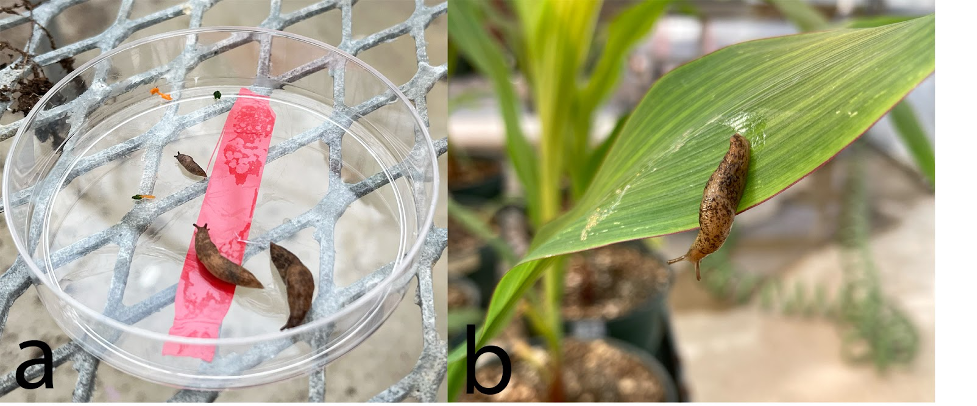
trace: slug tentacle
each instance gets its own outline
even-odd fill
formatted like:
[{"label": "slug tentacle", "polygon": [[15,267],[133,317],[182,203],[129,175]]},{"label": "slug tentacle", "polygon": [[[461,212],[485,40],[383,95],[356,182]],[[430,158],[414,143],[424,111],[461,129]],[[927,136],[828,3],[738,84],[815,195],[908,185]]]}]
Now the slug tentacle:
[{"label": "slug tentacle", "polygon": [[679,257],[668,261],[667,260],[667,264],[673,264],[681,261],[686,259],[686,255],[683,255]]},{"label": "slug tentacle", "polygon": [[240,286],[260,289],[264,287],[257,278],[250,272],[240,265],[221,255],[218,249],[211,239],[207,225],[200,226],[193,224],[197,231],[195,237],[195,249],[197,257],[207,270],[215,277],[225,282]]},{"label": "slug tentacle", "polygon": [[285,285],[290,313],[288,320],[281,330],[295,327],[303,323],[306,315],[311,307],[314,289],[314,280],[311,271],[292,253],[286,249],[274,243],[270,243],[271,257],[273,263],[277,269]]},{"label": "slug tentacle", "polygon": [[695,241],[686,254],[678,258],[668,261],[669,265],[686,259],[695,265],[697,280],[701,280],[700,271],[700,261],[708,255],[716,251],[722,246],[729,234],[736,212],[737,207],[745,189],[746,179],[750,156],[750,145],[748,140],[739,134],[734,134],[730,140],[730,147],[719,166],[709,179],[705,187],[699,213],[699,221],[700,229]]}]

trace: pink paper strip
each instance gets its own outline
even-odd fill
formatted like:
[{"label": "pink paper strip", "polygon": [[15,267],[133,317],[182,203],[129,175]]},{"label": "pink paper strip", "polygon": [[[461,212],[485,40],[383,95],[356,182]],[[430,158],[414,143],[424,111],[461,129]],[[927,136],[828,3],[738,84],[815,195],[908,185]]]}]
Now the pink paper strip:
[{"label": "pink paper strip", "polygon": [[[208,226],[212,240],[222,254],[239,265],[243,259],[245,243],[248,237],[265,162],[276,117],[266,97],[258,95],[242,87],[239,95],[256,97],[240,97],[236,99],[223,128],[219,149],[196,224]],[[175,299],[175,315],[171,335],[187,337],[219,338],[221,324],[230,307],[235,287],[212,276],[196,257],[194,245],[195,230],[192,235]],[[211,362],[215,352],[214,346],[189,345],[167,342],[163,348],[163,355],[188,356]]]}]

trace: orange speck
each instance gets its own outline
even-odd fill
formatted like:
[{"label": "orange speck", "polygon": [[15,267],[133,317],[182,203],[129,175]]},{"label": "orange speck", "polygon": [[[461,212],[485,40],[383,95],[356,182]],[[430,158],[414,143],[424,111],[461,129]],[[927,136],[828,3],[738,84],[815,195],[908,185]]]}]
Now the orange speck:
[{"label": "orange speck", "polygon": [[159,89],[158,87],[155,87],[149,91],[152,94],[157,94],[162,98],[166,100],[172,100],[172,98],[170,94],[162,93]]}]

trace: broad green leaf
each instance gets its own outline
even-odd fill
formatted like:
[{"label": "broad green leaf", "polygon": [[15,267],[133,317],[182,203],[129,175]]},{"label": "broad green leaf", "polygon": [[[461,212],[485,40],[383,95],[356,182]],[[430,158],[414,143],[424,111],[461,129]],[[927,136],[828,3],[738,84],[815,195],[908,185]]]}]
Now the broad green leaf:
[{"label": "broad green leaf", "polygon": [[[892,109],[890,115],[895,125],[896,132],[909,150],[920,172],[935,186],[935,155],[924,130],[919,125],[912,107],[905,102],[901,102]],[[767,0],[772,4],[800,29],[804,31],[827,29],[828,23],[811,5],[795,0]],[[875,17],[858,18],[842,23],[845,28],[870,28],[907,21],[911,17],[901,16],[873,16]]]},{"label": "broad green leaf", "polygon": [[[914,110],[910,104],[904,100],[893,107],[889,114],[897,134],[909,151],[919,170],[923,174],[933,187],[935,187],[935,155],[933,147],[927,137],[926,132],[919,123]],[[845,25],[850,28],[867,28],[905,21],[911,18],[904,16],[880,16],[855,19]]]},{"label": "broad green leaf", "polygon": [[[628,240],[657,236],[695,228],[704,185],[728,149],[730,136],[738,131],[752,142],[752,155],[745,192],[739,206],[739,212],[763,202],[803,178],[861,135],[935,69],[935,17],[931,15],[901,23],[866,29],[845,29],[751,41],[727,47],[675,69],[656,83],[629,118],[590,187],[575,208],[540,229],[526,258],[500,280],[476,343],[481,346],[506,324],[521,294],[535,282],[546,258]],[[449,376],[464,380],[465,359],[461,356],[449,364]]]},{"label": "broad green leaf", "polygon": [[611,132],[606,139],[599,144],[590,154],[586,162],[582,171],[583,174],[591,174],[587,177],[580,180],[584,182],[585,189],[589,185],[593,175],[594,175],[603,163],[610,148],[617,139],[630,114],[630,113],[619,118]]},{"label": "broad green leaf", "polygon": [[751,41],[724,48],[672,71],[653,87],[632,114],[586,194],[571,211],[540,229],[525,260],[579,251],[621,241],[673,233],[697,227],[697,214],[704,184],[729,147],[729,137],[738,131],[752,143],[752,156],[746,189],[739,206],[740,211],[765,201],[813,171],[863,133],[935,69],[935,19],[932,15],[877,28],[836,30]]},{"label": "broad green leaf", "polygon": [[498,99],[505,125],[507,153],[520,181],[525,188],[527,201],[531,204],[537,200],[538,178],[536,167],[536,157],[533,149],[522,132],[519,121],[519,109],[520,104],[509,78],[509,71],[502,52],[498,45],[493,41],[475,15],[475,7],[471,0],[455,0],[449,8],[449,33],[458,51],[464,54],[469,61],[481,72],[490,78]]},{"label": "broad green leaf", "polygon": [[844,26],[848,28],[871,28],[894,23],[903,22],[915,18],[910,16],[894,15],[882,15],[884,16],[865,17],[853,19],[844,23]]}]

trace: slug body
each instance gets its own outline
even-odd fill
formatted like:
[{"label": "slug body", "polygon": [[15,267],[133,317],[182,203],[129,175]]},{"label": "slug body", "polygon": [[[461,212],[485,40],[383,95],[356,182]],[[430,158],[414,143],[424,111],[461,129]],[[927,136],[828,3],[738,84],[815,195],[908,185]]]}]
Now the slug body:
[{"label": "slug body", "polygon": [[293,253],[274,243],[270,243],[271,258],[285,284],[290,314],[286,324],[280,330],[296,327],[301,324],[310,308],[312,303],[314,288],[314,280],[311,272]]},{"label": "slug body", "polygon": [[206,269],[215,277],[225,282],[240,286],[260,289],[264,287],[257,278],[250,272],[240,265],[235,263],[220,254],[219,250],[210,238],[209,231],[207,224],[200,226],[193,224],[197,231],[195,237],[195,249],[197,257],[203,264]]},{"label": "slug body", "polygon": [[750,156],[750,143],[746,138],[738,134],[734,134],[730,140],[730,147],[716,171],[712,174],[705,187],[699,211],[699,221],[700,229],[696,239],[686,254],[678,258],[670,260],[667,264],[671,264],[684,260],[692,262],[695,266],[697,280],[701,280],[700,271],[700,261],[708,255],[716,251],[722,246],[729,234],[739,202],[744,192]]},{"label": "slug body", "polygon": [[178,151],[177,155],[175,157],[179,162],[186,170],[192,174],[203,177],[207,177],[205,170],[200,167],[189,155],[183,154]]}]

